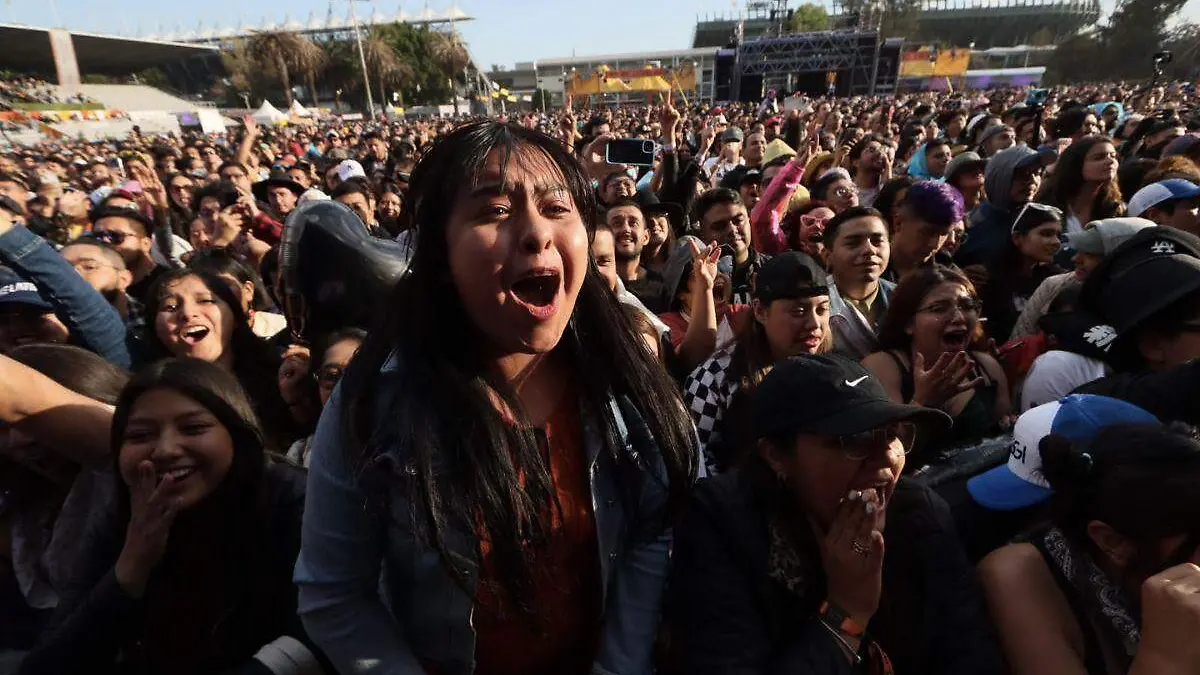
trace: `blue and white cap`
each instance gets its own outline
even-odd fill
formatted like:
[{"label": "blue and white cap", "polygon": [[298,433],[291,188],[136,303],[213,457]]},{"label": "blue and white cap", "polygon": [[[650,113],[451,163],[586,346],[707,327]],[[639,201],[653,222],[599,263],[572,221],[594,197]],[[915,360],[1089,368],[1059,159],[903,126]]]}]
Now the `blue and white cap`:
[{"label": "blue and white cap", "polygon": [[1020,415],[1014,427],[1013,439],[1008,462],[969,480],[967,485],[968,491],[977,503],[991,510],[1013,510],[1034,505],[1046,500],[1051,494],[1050,486],[1041,474],[1040,441],[1052,432],[1075,443],[1090,440],[1104,427],[1121,424],[1160,424],[1159,420],[1147,411],[1122,400],[1097,395],[1073,394],[1033,408]]}]

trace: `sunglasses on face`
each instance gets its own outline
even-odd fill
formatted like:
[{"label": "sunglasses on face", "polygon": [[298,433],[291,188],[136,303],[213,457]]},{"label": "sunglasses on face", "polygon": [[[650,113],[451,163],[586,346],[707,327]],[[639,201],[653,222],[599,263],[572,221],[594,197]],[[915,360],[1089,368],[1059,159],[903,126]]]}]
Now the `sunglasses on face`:
[{"label": "sunglasses on face", "polygon": [[133,235],[123,232],[108,230],[96,231],[92,233],[92,238],[104,243],[115,246],[119,246],[128,238]]}]

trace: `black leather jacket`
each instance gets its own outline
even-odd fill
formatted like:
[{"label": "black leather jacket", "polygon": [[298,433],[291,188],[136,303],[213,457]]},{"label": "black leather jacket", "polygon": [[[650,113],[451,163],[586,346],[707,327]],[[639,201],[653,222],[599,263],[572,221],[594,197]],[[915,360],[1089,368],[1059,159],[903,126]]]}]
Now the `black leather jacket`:
[{"label": "black leather jacket", "polygon": [[[699,482],[690,509],[675,533],[674,564],[666,608],[671,646],[682,672],[692,675],[836,675],[864,672],[853,667],[815,615],[826,590],[813,540],[808,550],[795,549],[814,577],[801,595],[788,589],[772,573],[770,515],[743,473],[734,472]],[[986,615],[977,582],[956,536],[954,525],[945,503],[929,489],[902,478],[888,508],[882,599],[868,627],[869,635],[891,659],[896,675],[980,675],[1004,672],[999,650]]]}]

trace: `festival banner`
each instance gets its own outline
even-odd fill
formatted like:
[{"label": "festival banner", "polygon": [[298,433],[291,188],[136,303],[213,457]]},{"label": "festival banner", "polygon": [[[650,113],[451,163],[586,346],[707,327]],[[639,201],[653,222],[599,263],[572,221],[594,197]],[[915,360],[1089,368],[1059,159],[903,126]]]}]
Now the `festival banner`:
[{"label": "festival banner", "polygon": [[929,46],[923,46],[914,50],[906,52],[902,56],[900,72],[901,77],[956,77],[963,76],[969,67],[971,50],[966,48],[955,48],[939,49]]}]

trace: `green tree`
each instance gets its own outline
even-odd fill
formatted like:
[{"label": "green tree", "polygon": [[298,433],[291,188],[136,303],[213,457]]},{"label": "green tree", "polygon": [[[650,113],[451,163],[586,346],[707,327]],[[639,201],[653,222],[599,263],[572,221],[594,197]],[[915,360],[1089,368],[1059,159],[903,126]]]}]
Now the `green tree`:
[{"label": "green tree", "polygon": [[1167,24],[1183,7],[1187,0],[1118,0],[1116,7],[1102,31],[1105,45],[1104,79],[1147,77],[1152,71],[1152,55],[1161,49],[1169,36]]},{"label": "green tree", "polygon": [[537,87],[533,92],[531,97],[533,109],[541,112],[549,111],[552,107],[552,95],[547,91]]},{"label": "green tree", "polygon": [[291,72],[304,73],[314,72],[323,58],[308,39],[297,33],[278,31],[254,32],[247,40],[246,51],[254,66],[277,77],[283,90],[287,106],[291,106],[293,99],[291,88]]},{"label": "green tree", "polygon": [[792,32],[808,32],[829,30],[830,24],[829,15],[823,5],[809,2],[801,5],[794,10],[788,22],[788,29]]},{"label": "green tree", "polygon": [[425,27],[415,27],[409,24],[391,24],[374,28],[380,38],[385,41],[392,47],[400,62],[412,70],[411,78],[398,78],[396,84],[401,85],[401,91],[405,101],[417,105],[442,102],[450,95],[451,90],[445,74],[433,57],[431,43],[434,32]]},{"label": "green tree", "polygon": [[469,53],[457,33],[431,32],[429,41],[430,53],[434,61],[445,75],[451,90],[455,114],[459,113],[458,98],[455,83],[459,75],[463,74],[470,61]]},{"label": "green tree", "polygon": [[1062,84],[1093,79],[1100,69],[1105,56],[1102,38],[1098,32],[1089,32],[1074,36],[1059,44],[1051,56],[1047,65],[1047,82],[1055,84]]},{"label": "green tree", "polygon": [[374,74],[378,81],[381,101],[385,106],[388,99],[385,83],[398,83],[411,81],[414,75],[414,69],[407,63],[401,61],[395,50],[387,40],[376,31],[372,31],[363,41],[363,52],[368,71]]}]

